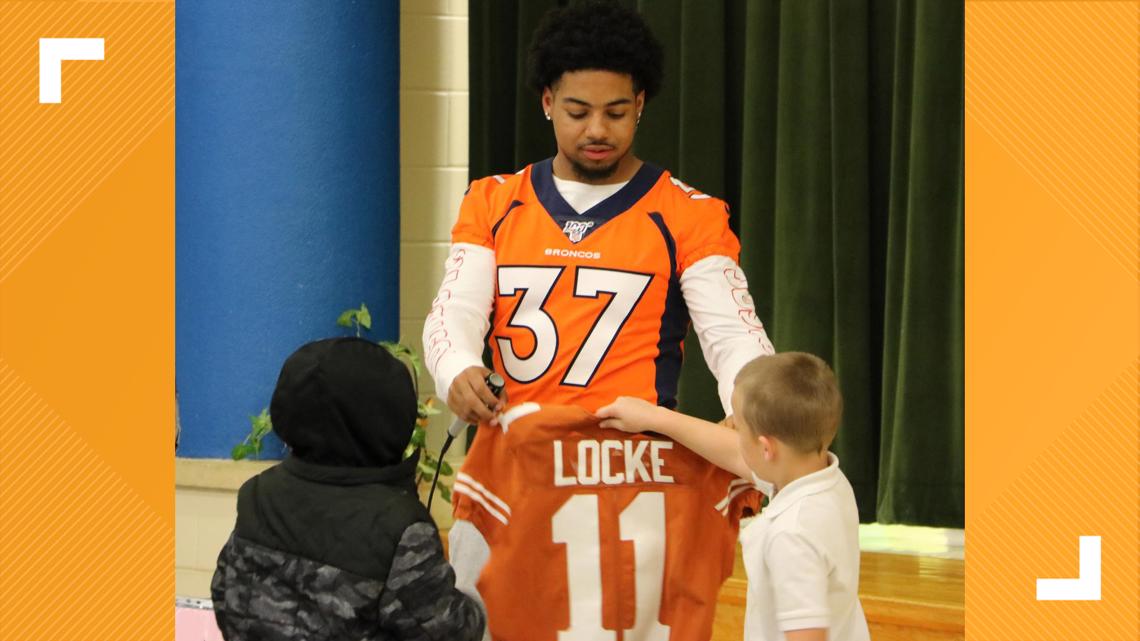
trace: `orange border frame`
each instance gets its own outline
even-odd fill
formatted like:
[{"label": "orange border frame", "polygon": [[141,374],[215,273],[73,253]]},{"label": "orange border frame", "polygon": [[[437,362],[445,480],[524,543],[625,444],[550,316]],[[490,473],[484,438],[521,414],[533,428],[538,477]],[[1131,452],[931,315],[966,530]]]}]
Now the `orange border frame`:
[{"label": "orange border frame", "polygon": [[[0,638],[171,638],[173,618],[173,409],[174,6],[171,0],[102,2],[0,0],[0,604]],[[1140,2],[966,1],[967,395],[967,638],[973,641],[1008,639],[1134,639],[1140,636],[1140,432],[1137,413],[1140,328],[1138,201],[1138,78]],[[63,102],[38,104],[38,39],[42,37],[104,37],[104,61],[63,63]],[[1038,602],[1035,579],[1077,576],[1077,539],[1084,534],[1102,536],[1102,598],[1095,602]]]},{"label": "orange border frame", "polygon": [[[0,0],[0,605],[0,639],[154,639],[173,638],[174,245],[174,4],[171,0],[95,2]],[[62,62],[62,101],[56,105],[39,103],[39,38],[104,38],[104,60]]]},{"label": "orange border frame", "polygon": [[[1139,639],[1140,496],[1137,358],[1140,354],[1138,194],[1138,78],[1140,2],[988,2],[966,1],[966,410],[967,495],[966,636],[970,641],[1012,640]],[[1100,601],[1037,601],[1037,578],[1078,578],[1078,537],[1102,537]]]}]

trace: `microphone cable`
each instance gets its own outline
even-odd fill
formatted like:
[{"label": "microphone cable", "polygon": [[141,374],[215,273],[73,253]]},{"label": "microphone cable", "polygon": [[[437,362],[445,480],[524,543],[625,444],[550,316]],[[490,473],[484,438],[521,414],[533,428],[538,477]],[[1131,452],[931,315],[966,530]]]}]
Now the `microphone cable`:
[{"label": "microphone cable", "polygon": [[[454,440],[468,425],[462,418],[456,418],[448,428],[448,433],[439,455],[428,498],[427,507],[430,511],[445,455]],[[498,397],[505,386],[505,380],[498,374],[492,371],[483,380],[494,396]]]}]

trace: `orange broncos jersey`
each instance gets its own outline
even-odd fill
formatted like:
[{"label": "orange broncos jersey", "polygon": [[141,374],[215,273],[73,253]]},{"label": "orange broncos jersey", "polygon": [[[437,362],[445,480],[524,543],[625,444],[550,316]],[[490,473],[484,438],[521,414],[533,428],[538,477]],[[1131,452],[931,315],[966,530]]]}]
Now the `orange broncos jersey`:
[{"label": "orange broncos jersey", "polygon": [[477,584],[487,608],[489,630],[494,641],[702,641],[710,639],[718,590],[732,570],[739,516],[746,511],[758,511],[760,495],[749,482],[717,468],[668,438],[599,428],[595,417],[579,408],[528,403],[508,411],[502,428],[483,426],[454,483],[453,501],[455,518],[471,521],[485,537],[491,553]]},{"label": "orange broncos jersey", "polygon": [[477,244],[495,251],[496,291],[489,342],[496,370],[505,376],[509,401],[575,404],[592,411],[621,395],[636,396],[663,406],[675,407],[683,340],[690,322],[679,284],[680,276],[690,265],[712,254],[738,259],[739,242],[728,226],[727,205],[672,178],[669,173],[646,162],[624,188],[580,215],[559,195],[552,178],[552,158],[530,165],[515,175],[493,176],[473,182],[462,203],[451,242]]}]

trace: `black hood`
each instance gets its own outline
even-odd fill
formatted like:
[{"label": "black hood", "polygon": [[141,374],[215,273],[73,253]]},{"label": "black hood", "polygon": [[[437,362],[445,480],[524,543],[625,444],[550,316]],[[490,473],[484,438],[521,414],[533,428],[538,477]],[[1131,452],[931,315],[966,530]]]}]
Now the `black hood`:
[{"label": "black hood", "polygon": [[283,365],[270,406],[273,429],[297,458],[309,463],[334,466],[383,467],[398,464],[411,437],[417,415],[417,401],[409,369],[379,344],[357,338],[333,338],[306,344],[290,356]]}]

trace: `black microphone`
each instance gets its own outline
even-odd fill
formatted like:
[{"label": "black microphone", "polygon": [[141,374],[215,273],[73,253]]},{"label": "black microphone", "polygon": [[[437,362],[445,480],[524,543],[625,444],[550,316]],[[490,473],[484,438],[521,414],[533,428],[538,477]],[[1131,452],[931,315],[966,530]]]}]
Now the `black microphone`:
[{"label": "black microphone", "polygon": [[[458,416],[447,429],[447,436],[439,454],[438,461],[429,494],[427,505],[429,512],[432,503],[444,457],[454,439],[467,427],[468,423]],[[492,371],[484,378],[484,382],[491,391],[494,396],[498,397],[501,393],[505,386],[505,380],[498,374]]]},{"label": "black microphone", "polygon": [[[494,396],[498,397],[505,386],[505,380],[498,374],[492,371],[484,379],[485,383],[491,391]],[[460,417],[457,417],[448,428],[447,432],[449,439],[454,439],[467,427],[468,423]],[[445,452],[448,445],[444,445]]]}]

